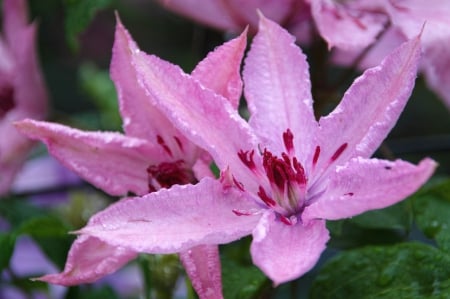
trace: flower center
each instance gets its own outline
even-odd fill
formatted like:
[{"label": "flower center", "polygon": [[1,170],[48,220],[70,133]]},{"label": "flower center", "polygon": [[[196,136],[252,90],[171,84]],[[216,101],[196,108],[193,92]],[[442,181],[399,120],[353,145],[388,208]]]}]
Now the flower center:
[{"label": "flower center", "polygon": [[16,106],[14,99],[14,90],[11,86],[7,85],[9,86],[4,86],[0,88],[0,119],[2,118],[11,110]]},{"label": "flower center", "polygon": [[182,185],[192,183],[196,183],[197,181],[192,170],[186,167],[184,160],[179,160],[174,162],[164,162],[157,165],[152,165],[147,168],[148,178],[148,182],[149,192],[154,192],[162,188],[169,188],[176,184]]},{"label": "flower center", "polygon": [[[257,165],[254,158],[255,150],[247,151],[239,150],[238,156],[244,165],[254,173],[258,178],[260,182],[257,193],[258,197],[266,207],[274,211],[280,220],[286,224],[291,225],[297,223],[299,215],[303,212],[304,208],[313,202],[323,194],[324,189],[320,182],[323,182],[324,172],[331,165],[337,161],[348,147],[348,143],[345,143],[340,146],[325,160],[321,156],[321,148],[317,145],[314,150],[310,167],[308,173],[295,155],[295,152],[292,132],[288,128],[283,134],[283,139],[285,151],[278,156],[266,149],[261,154],[262,165]],[[233,211],[238,215],[244,215],[249,214],[244,211]],[[243,191],[244,187],[240,184],[234,184]],[[325,162],[317,169],[320,159]],[[352,196],[353,193],[346,194]]]}]

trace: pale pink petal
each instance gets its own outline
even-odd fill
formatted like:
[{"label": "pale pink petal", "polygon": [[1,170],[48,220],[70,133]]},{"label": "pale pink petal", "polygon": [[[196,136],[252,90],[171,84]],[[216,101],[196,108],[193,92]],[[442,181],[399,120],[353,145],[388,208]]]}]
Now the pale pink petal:
[{"label": "pale pink petal", "polygon": [[430,88],[439,96],[440,96],[447,108],[450,110],[450,55],[448,46],[450,43],[450,35],[445,39],[439,40],[427,45],[425,49],[423,64],[423,68],[426,80]]},{"label": "pale pink petal", "polygon": [[63,272],[56,274],[51,274],[40,277],[35,280],[45,281],[45,282],[67,286],[93,282],[101,278],[118,270],[131,260],[137,257],[137,253],[123,247],[117,246],[111,246],[103,242],[96,238],[87,236],[79,236],[72,245],[68,255],[65,267]]},{"label": "pale pink petal", "polygon": [[287,225],[275,219],[275,215],[271,213],[263,216],[255,229],[253,233],[253,241],[251,245],[251,251],[253,262],[277,285],[295,279],[310,270],[317,262],[321,254],[325,249],[329,236],[324,220],[316,220],[310,221],[304,225],[300,223],[293,225]]},{"label": "pale pink petal", "polygon": [[210,0],[206,1],[198,0],[158,0],[165,8],[205,24],[221,29],[234,31],[238,31],[247,25],[246,20],[242,20],[234,11],[229,11],[227,1],[217,0]]},{"label": "pale pink petal", "polygon": [[137,79],[136,71],[132,63],[132,55],[140,50],[118,18],[117,21],[110,71],[112,79],[116,86],[121,114],[123,119],[123,127],[127,135],[142,138],[150,141],[156,143],[158,135],[166,135],[177,136],[177,131],[167,119],[153,104],[150,98],[140,86]]},{"label": "pale pink petal", "polygon": [[220,46],[208,54],[206,58],[201,61],[192,72],[192,77],[198,80],[204,86],[211,89],[216,93],[221,95],[229,100],[233,107],[237,109],[242,91],[242,82],[240,76],[240,67],[242,59],[247,42],[247,29],[240,36]]},{"label": "pale pink petal", "polygon": [[48,98],[42,75],[40,71],[35,45],[35,40],[36,26],[30,26],[20,32],[16,33],[16,38],[20,46],[13,54],[15,59],[14,66],[14,75],[12,80],[14,91],[14,100],[16,104],[16,108],[28,112],[28,117],[40,120],[46,116],[48,105],[47,100]]},{"label": "pale pink petal", "polygon": [[341,102],[332,113],[320,119],[319,123],[321,128],[320,143],[321,150],[318,164],[318,168],[327,167],[332,163],[336,165],[353,157],[359,156],[370,157],[384,139],[395,124],[411,93],[413,88],[420,56],[420,38],[416,38],[405,43],[395,50],[384,60],[380,66],[365,71],[361,77],[357,78],[345,94]]},{"label": "pale pink petal", "polygon": [[305,154],[311,152],[313,138],[316,134],[317,124],[313,112],[312,106],[311,85],[309,77],[309,70],[305,56],[295,44],[295,38],[275,23],[261,16],[259,32],[255,37],[247,57],[243,74],[245,85],[245,94],[251,114],[249,122],[263,142],[263,146],[268,145],[270,149],[276,152],[281,152],[284,148],[282,137],[283,132],[289,129],[294,133],[294,141],[297,152]]},{"label": "pale pink petal", "polygon": [[330,177],[327,189],[324,194],[309,206],[305,208],[303,215],[303,219],[323,219],[334,220],[346,218],[354,216],[369,210],[380,209],[394,204],[402,200],[413,193],[431,177],[437,165],[436,162],[428,158],[421,161],[417,166],[401,160],[391,161],[375,159],[366,159],[359,157],[351,160],[345,165],[337,167],[334,173],[330,173]]},{"label": "pale pink petal", "polygon": [[275,22],[281,24],[282,26],[288,22],[291,15],[297,9],[296,4],[300,0],[248,0],[244,1],[238,0],[226,0],[228,1],[223,1],[226,5],[229,14],[240,20],[246,24],[256,27],[258,22],[258,11],[262,12],[266,16]]},{"label": "pale pink petal", "polygon": [[214,245],[200,245],[180,253],[180,258],[185,270],[189,277],[193,286],[197,293],[200,299],[223,299],[220,260],[218,246]]},{"label": "pale pink petal", "polygon": [[387,16],[381,13],[375,13],[370,10],[365,11],[366,8],[364,4],[359,4],[359,2],[368,2],[366,1],[355,1],[342,4],[337,1],[321,0],[311,0],[311,11],[320,35],[327,41],[329,48],[336,47],[344,49],[359,49],[364,48],[376,41],[377,36],[387,23]]},{"label": "pale pink petal", "polygon": [[101,132],[85,132],[58,124],[29,120],[25,120],[15,124],[20,132],[31,138],[40,140],[46,144],[50,153],[59,160],[62,164],[76,173],[84,179],[112,195],[123,195],[130,191],[140,195],[148,193],[148,175],[146,169],[151,164],[156,164],[167,158],[159,147],[155,147],[144,140],[125,136],[117,133]]},{"label": "pale pink petal", "polygon": [[236,177],[251,184],[253,180],[252,174],[242,163],[238,156],[239,150],[250,150],[256,148],[257,141],[248,125],[226,99],[199,84],[197,80],[186,74],[178,67],[153,56],[140,52],[133,56],[141,83],[148,93],[154,99],[157,106],[191,141],[208,151],[214,159],[221,170],[225,169],[229,166]]},{"label": "pale pink petal", "polygon": [[250,210],[255,207],[254,201],[245,197],[246,194],[234,188],[225,188],[219,181],[209,178],[205,178],[195,185],[176,185],[168,189],[163,189],[139,198],[131,198],[119,201],[91,218],[87,226],[80,230],[79,233],[94,236],[112,245],[123,246],[139,252],[154,253],[174,253],[187,250],[198,245],[211,245],[231,242],[249,234],[259,219],[259,215],[247,216],[237,216],[232,210]]},{"label": "pale pink petal", "polygon": [[28,18],[27,5],[25,0],[3,0],[3,30],[6,36],[6,38],[9,44],[13,44],[13,51],[18,50],[18,46],[21,45],[16,42],[17,34],[27,26],[28,22]]}]

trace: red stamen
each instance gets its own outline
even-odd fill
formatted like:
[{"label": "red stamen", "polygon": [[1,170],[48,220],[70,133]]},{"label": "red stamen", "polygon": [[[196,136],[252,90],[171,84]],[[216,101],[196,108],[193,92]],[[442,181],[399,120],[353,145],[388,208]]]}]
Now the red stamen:
[{"label": "red stamen", "polygon": [[313,167],[317,164],[320,154],[321,148],[320,150],[320,146],[316,146],[313,158]]},{"label": "red stamen", "polygon": [[294,137],[290,129],[287,129],[283,134],[283,138],[284,144],[286,149],[289,154],[292,154],[294,149],[293,141],[293,137]]},{"label": "red stamen", "polygon": [[177,136],[173,136],[173,137],[175,140],[180,150],[183,151],[183,145],[179,138]]},{"label": "red stamen", "polygon": [[243,211],[234,209],[231,211],[238,216],[248,216],[252,215],[252,213],[247,211]]},{"label": "red stamen", "polygon": [[341,145],[332,156],[330,159],[330,162],[333,162],[337,160],[347,147],[348,145],[348,143],[345,143]]},{"label": "red stamen", "polygon": [[251,170],[255,170],[256,168],[253,158],[255,152],[253,151],[255,150],[247,151],[240,150],[237,154],[238,154],[238,156],[245,165]]},{"label": "red stamen", "polygon": [[163,138],[159,135],[157,135],[157,143],[162,146],[165,151],[171,156],[173,156],[173,155],[170,149],[165,142]]},{"label": "red stamen", "polygon": [[276,206],[276,202],[270,197],[266,194],[265,190],[260,186],[259,185],[259,189],[258,193],[257,193],[261,200],[269,207],[274,207]]},{"label": "red stamen", "polygon": [[177,160],[179,161],[168,163],[170,162],[166,162],[156,165],[152,165],[147,168],[147,171],[149,179],[149,192],[153,192],[161,188],[168,188],[176,184],[182,185],[196,182],[194,175],[191,170],[186,168],[183,160]]},{"label": "red stamen", "polygon": [[296,223],[293,223],[293,221],[287,217],[283,215],[279,214],[279,218],[283,223],[287,225],[292,225]]},{"label": "red stamen", "polygon": [[300,162],[298,162],[297,158],[294,157],[293,162],[293,166],[296,172],[295,178],[299,185],[306,185],[307,181],[306,174],[304,169]]}]

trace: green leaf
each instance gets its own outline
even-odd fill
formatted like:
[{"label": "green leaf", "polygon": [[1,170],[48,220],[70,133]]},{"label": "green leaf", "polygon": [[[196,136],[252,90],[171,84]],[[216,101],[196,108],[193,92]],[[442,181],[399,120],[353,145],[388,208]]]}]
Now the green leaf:
[{"label": "green leaf", "polygon": [[411,299],[420,298],[450,298],[450,257],[438,249],[421,243],[403,243],[394,246],[376,247],[370,247],[344,252],[332,259],[323,267],[312,286],[310,298],[315,299],[339,298],[352,299],[389,299],[407,298]]},{"label": "green leaf", "polygon": [[413,197],[413,206],[415,218],[418,226],[424,233],[428,237],[435,240],[440,248],[450,253],[450,178],[441,182],[435,184],[430,187],[424,189]]},{"label": "green leaf", "polygon": [[65,237],[70,229],[68,226],[59,219],[55,217],[49,216],[39,217],[33,218],[23,223],[17,230],[19,234],[27,234],[34,237]]},{"label": "green leaf", "polygon": [[405,231],[393,229],[371,229],[363,227],[348,219],[335,221],[327,221],[327,227],[330,232],[331,238],[327,245],[330,247],[342,249],[355,248],[370,245],[392,244],[405,241],[407,239],[407,235]]},{"label": "green leaf", "polygon": [[66,16],[65,24],[66,38],[67,42],[70,48],[75,52],[78,48],[78,42],[77,38],[78,34],[85,30],[86,28],[92,20],[95,14],[98,10],[103,9],[109,6],[112,2],[112,0],[66,0],[64,1]]},{"label": "green leaf", "polygon": [[8,267],[10,259],[11,259],[14,249],[16,239],[16,235],[11,233],[0,233],[0,273],[4,268]]},{"label": "green leaf", "polygon": [[228,299],[253,298],[257,298],[257,296],[268,281],[262,272],[254,266],[243,266],[229,259],[222,259],[222,273],[224,297]]},{"label": "green leaf", "polygon": [[413,214],[412,213],[411,205],[409,201],[403,201],[397,204],[383,209],[375,210],[370,211],[358,216],[352,218],[350,221],[360,226],[361,227],[375,229],[396,229],[400,230],[409,231],[411,227],[412,223]]}]

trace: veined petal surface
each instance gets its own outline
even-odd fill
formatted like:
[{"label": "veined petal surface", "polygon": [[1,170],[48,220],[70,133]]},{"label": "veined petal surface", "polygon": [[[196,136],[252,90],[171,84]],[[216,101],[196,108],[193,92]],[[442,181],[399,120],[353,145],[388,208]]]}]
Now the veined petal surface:
[{"label": "veined petal surface", "polygon": [[311,85],[309,77],[309,69],[305,56],[295,44],[294,37],[290,35],[283,29],[261,15],[259,32],[255,37],[245,62],[245,67],[243,73],[245,85],[245,94],[251,114],[249,122],[262,141],[264,145],[279,155],[283,149],[282,133],[289,129],[295,134],[295,147],[302,153],[308,153],[312,151],[313,139],[316,134],[317,126],[312,107]]},{"label": "veined petal surface", "polygon": [[434,161],[428,158],[421,161],[417,166],[401,160],[391,161],[375,159],[366,159],[358,157],[351,160],[346,164],[342,166],[338,166],[334,173],[330,173],[329,184],[327,190],[320,199],[305,208],[303,215],[303,219],[319,219],[336,220],[351,217],[362,213],[369,210],[384,208],[394,204],[412,194],[430,178],[434,171],[437,165]]},{"label": "veined petal surface", "polygon": [[275,219],[275,214],[265,214],[261,219],[253,232],[253,241],[251,245],[251,251],[253,262],[270,278],[274,281],[275,285],[297,278],[311,269],[317,262],[321,254],[325,249],[325,245],[329,238],[328,232],[325,226],[325,221],[321,220],[314,220],[304,224],[287,225]]},{"label": "veined petal surface", "polygon": [[63,273],[45,275],[36,279],[42,281],[67,286],[93,282],[103,277],[116,271],[122,267],[128,262],[136,257],[137,253],[123,247],[117,246],[112,246],[96,238],[87,236],[79,236],[71,246]]},{"label": "veined petal surface", "polygon": [[254,201],[244,198],[244,193],[234,188],[224,187],[217,179],[205,178],[195,185],[176,185],[168,189],[162,189],[156,192],[137,198],[130,198],[122,200],[110,206],[92,217],[86,227],[82,228],[78,233],[97,237],[111,245],[124,246],[132,250],[149,253],[174,253],[187,250],[197,245],[220,244],[231,242],[249,234],[259,219],[259,215],[249,216],[237,216],[233,211],[234,209],[249,210],[256,207]]},{"label": "veined petal surface", "polygon": [[121,134],[108,132],[85,132],[58,124],[29,120],[25,120],[16,123],[17,130],[31,138],[40,140],[46,144],[50,153],[64,165],[91,183],[112,195],[125,195],[129,190],[139,195],[148,193],[148,175],[146,169],[151,164],[157,164],[167,158],[160,148],[152,145],[144,140],[125,136]]}]

